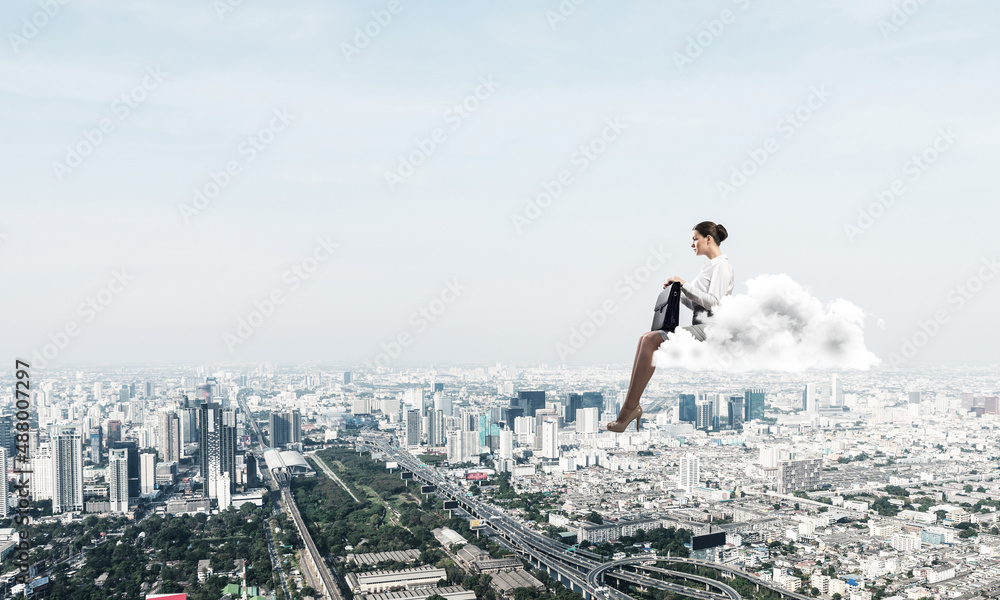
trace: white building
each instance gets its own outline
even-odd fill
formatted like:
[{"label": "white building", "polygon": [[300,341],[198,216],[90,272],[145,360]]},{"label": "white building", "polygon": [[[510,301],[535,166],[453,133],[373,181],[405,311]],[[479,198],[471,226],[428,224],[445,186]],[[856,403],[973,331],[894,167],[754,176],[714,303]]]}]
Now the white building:
[{"label": "white building", "polygon": [[507,429],[499,431],[499,458],[509,460],[513,458],[513,431]]},{"label": "white building", "polygon": [[699,457],[690,453],[681,458],[678,485],[685,490],[690,493],[698,486],[700,478],[700,468]]},{"label": "white building", "polygon": [[110,449],[109,465],[105,472],[109,487],[110,512],[124,513],[128,511],[128,449]]},{"label": "white building", "polygon": [[155,475],[156,477],[155,461],[156,455],[152,453],[144,453],[140,455],[140,467],[141,493],[145,495],[153,493],[155,488]]},{"label": "white building", "polygon": [[891,542],[892,547],[896,550],[907,553],[916,552],[920,550],[922,543],[919,535],[915,535],[896,533],[892,535]]},{"label": "white building", "polygon": [[54,431],[51,455],[52,459],[53,502],[52,507],[53,513],[80,511],[84,510],[83,499],[83,466],[81,436],[74,426],[58,427]]},{"label": "white building", "polygon": [[584,408],[578,409],[576,415],[576,432],[584,434],[597,434],[599,430],[598,418],[599,420],[599,409],[595,407]]},{"label": "white building", "polygon": [[558,419],[547,419],[542,422],[542,436],[541,455],[546,458],[551,459],[559,459],[558,428]]}]

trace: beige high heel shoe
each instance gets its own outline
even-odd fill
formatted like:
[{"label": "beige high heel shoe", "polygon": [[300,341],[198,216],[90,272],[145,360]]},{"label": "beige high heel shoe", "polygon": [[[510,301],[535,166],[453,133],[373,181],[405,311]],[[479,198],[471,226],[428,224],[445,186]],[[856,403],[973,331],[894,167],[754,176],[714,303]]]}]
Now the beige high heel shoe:
[{"label": "beige high heel shoe", "polygon": [[642,409],[641,405],[636,407],[626,421],[622,421],[620,417],[617,421],[609,422],[606,427],[610,431],[620,433],[624,432],[630,423],[634,420],[636,421],[636,431],[639,431],[641,422]]}]

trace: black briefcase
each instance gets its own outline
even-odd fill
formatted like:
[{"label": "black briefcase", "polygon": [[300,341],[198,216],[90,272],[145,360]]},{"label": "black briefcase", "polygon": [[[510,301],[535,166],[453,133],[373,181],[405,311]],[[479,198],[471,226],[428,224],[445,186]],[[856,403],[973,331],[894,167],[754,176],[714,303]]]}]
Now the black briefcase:
[{"label": "black briefcase", "polygon": [[654,309],[654,317],[652,322],[651,331],[655,331],[660,330],[669,332],[673,332],[679,323],[680,293],[681,286],[679,282],[674,282],[659,294]]}]

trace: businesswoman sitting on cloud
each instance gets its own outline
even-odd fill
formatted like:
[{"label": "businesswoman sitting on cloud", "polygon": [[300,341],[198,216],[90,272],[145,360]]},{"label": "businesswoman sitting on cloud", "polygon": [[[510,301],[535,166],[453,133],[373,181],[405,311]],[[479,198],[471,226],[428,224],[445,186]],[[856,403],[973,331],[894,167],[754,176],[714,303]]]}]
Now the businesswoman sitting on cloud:
[{"label": "businesswoman sitting on cloud", "polygon": [[[720,302],[722,298],[731,294],[734,287],[734,274],[727,256],[721,252],[719,245],[729,236],[724,226],[708,221],[704,221],[696,225],[692,232],[692,248],[697,256],[705,256],[709,259],[694,280],[686,282],[678,276],[669,277],[663,288],[675,282],[681,283],[681,302],[693,311],[692,326],[682,327],[700,341],[705,341],[705,317],[712,317],[712,311]],[[640,399],[654,371],[653,354],[667,338],[668,332],[661,330],[644,333],[639,340],[628,391],[617,420],[607,424],[607,430],[622,433],[634,419],[638,430],[642,414]]]}]

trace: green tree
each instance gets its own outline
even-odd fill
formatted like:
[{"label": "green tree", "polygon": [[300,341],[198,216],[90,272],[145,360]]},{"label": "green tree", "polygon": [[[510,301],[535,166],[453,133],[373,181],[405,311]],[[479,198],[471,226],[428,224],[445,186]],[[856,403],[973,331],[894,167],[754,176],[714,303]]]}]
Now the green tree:
[{"label": "green tree", "polygon": [[592,523],[599,525],[603,524],[603,518],[600,514],[593,510],[586,518],[586,520]]}]

